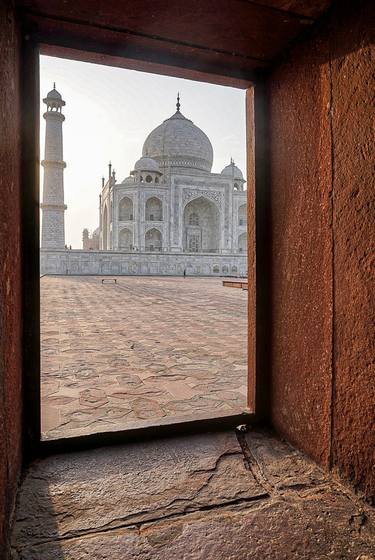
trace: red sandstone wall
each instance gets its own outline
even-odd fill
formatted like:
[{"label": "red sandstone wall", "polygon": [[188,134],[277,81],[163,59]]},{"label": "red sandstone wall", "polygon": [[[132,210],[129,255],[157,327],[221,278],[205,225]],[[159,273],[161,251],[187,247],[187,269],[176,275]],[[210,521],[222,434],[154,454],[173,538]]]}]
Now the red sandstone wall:
[{"label": "red sandstone wall", "polygon": [[12,4],[6,0],[0,0],[0,92],[0,250],[0,558],[6,558],[5,548],[8,532],[10,514],[12,509],[21,461],[21,332],[20,313],[21,309],[20,278],[21,271],[20,264],[20,143],[19,120],[18,41]]},{"label": "red sandstone wall", "polygon": [[[374,475],[371,470],[372,433],[370,424],[374,385],[370,378],[372,361],[371,342],[370,240],[375,230],[370,208],[373,185],[370,162],[369,109],[370,98],[369,89],[370,70],[369,51],[370,2],[341,2],[316,37],[297,46],[288,58],[273,73],[269,82],[272,156],[270,169],[272,192],[273,245],[272,418],[275,426],[293,442],[325,466],[331,465],[370,496],[374,494]],[[0,213],[0,557],[4,556],[4,544],[20,466],[21,449],[20,278],[19,186],[19,118],[17,41],[11,0],[0,0],[0,74],[2,78],[0,101],[0,190],[1,194]]]},{"label": "red sandstone wall", "polygon": [[375,491],[374,456],[374,350],[371,332],[374,322],[374,302],[371,295],[371,260],[375,257],[370,248],[375,229],[374,190],[371,156],[371,88],[370,41],[371,1],[349,2],[339,2],[312,37],[295,47],[284,61],[272,73],[269,84],[271,159],[273,316],[272,357],[272,420],[277,429],[324,466],[329,466],[373,499]]},{"label": "red sandstone wall", "polygon": [[375,502],[375,282],[375,191],[374,168],[374,120],[373,103],[375,51],[374,44],[374,26],[375,5],[369,3],[345,25],[344,17],[338,15],[336,28],[331,39],[333,55],[331,67],[333,110],[332,115],[333,155],[334,215],[334,376],[333,396],[332,455],[334,468],[359,485]]},{"label": "red sandstone wall", "polygon": [[272,317],[273,325],[272,358],[273,420],[277,428],[284,432],[293,443],[300,446],[316,460],[328,467],[329,461],[331,370],[332,306],[331,300],[332,272],[331,191],[330,128],[327,116],[330,101],[329,68],[316,44],[304,44],[274,73],[270,85],[270,114],[272,231],[273,244],[272,263],[273,276],[272,295]]}]

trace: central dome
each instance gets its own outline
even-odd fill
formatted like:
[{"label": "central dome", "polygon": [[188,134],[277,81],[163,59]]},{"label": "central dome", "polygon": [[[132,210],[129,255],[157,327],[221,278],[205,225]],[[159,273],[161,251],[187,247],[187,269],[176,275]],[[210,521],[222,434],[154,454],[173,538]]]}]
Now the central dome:
[{"label": "central dome", "polygon": [[187,167],[190,171],[193,169],[206,172],[211,172],[213,160],[213,151],[211,143],[207,135],[190,120],[184,117],[178,109],[174,115],[167,119],[149,134],[143,146],[142,155],[156,160],[159,164],[161,168],[173,167],[174,168],[181,168],[181,172]]}]

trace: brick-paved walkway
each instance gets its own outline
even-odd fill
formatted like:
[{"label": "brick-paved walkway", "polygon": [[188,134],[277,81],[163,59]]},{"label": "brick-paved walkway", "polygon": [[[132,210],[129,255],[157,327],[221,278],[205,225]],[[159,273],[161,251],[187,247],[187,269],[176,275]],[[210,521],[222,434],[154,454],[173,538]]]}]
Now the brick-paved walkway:
[{"label": "brick-paved walkway", "polygon": [[224,288],[220,279],[201,278],[117,277],[117,284],[108,283],[102,284],[100,277],[42,277],[41,282],[42,399],[42,429],[44,438],[49,438],[112,430],[153,422],[169,417],[180,417],[237,412],[246,405],[246,363],[247,293],[239,289]]}]

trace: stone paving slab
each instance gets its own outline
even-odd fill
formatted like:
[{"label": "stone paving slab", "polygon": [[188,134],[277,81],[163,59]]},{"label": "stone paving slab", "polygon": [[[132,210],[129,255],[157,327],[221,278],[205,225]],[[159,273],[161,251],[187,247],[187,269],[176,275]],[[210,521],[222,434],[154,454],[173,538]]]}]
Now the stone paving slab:
[{"label": "stone paving slab", "polygon": [[60,542],[46,543],[22,551],[17,560],[176,560],[319,560],[375,560],[373,529],[368,527],[352,536],[350,520],[359,514],[351,503],[342,496],[326,492],[321,505],[322,496],[301,499],[297,495],[293,503],[282,501],[266,503],[261,506],[238,509],[229,507],[213,512],[197,513],[170,521],[166,520],[143,528],[132,527]]},{"label": "stone paving slab", "polygon": [[117,277],[117,283],[101,283],[101,277],[45,277],[41,278],[42,434],[45,439],[121,429],[151,421],[155,424],[164,418],[194,417],[201,414],[215,416],[241,412],[246,406],[247,374],[247,294],[239,290],[225,290],[219,278]]},{"label": "stone paving slab", "polygon": [[258,432],[236,436],[234,431],[161,440],[50,457],[34,463],[26,474],[18,498],[13,535],[13,560],[166,560],[230,560],[264,559],[281,560],[374,560],[375,546],[374,512],[362,501],[329,477],[297,451],[266,433]]},{"label": "stone paving slab", "polygon": [[59,455],[33,463],[27,474],[19,499],[16,521],[16,538],[19,545],[24,546],[43,541],[76,536],[81,533],[106,530],[174,515],[240,500],[244,501],[266,495],[265,491],[245,467],[243,453],[233,431],[209,435],[198,435],[187,438],[173,438],[138,444],[110,447],[78,453]]}]

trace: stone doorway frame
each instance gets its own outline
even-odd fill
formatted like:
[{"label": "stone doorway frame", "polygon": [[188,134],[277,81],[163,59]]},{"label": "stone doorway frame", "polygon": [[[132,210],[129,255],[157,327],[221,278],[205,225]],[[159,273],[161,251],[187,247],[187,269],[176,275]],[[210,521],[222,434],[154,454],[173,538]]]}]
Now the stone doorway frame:
[{"label": "stone doorway frame", "polygon": [[[125,50],[123,56],[113,55],[113,47],[101,39],[90,45],[85,38],[83,29],[77,33],[74,28],[53,34],[47,17],[25,13],[21,15],[23,25],[21,70],[23,95],[20,101],[22,124],[22,213],[23,232],[22,237],[23,267],[22,303],[24,320],[23,329],[23,365],[24,439],[25,461],[42,454],[122,442],[135,439],[221,429],[242,424],[262,422],[266,418],[269,405],[269,373],[270,353],[267,342],[271,321],[270,273],[269,258],[270,243],[269,232],[269,198],[267,174],[267,101],[264,92],[265,76],[260,72],[247,72],[245,76],[233,76],[229,66],[224,64],[221,72],[195,69],[194,54],[190,55],[190,66],[184,61],[172,66],[167,58],[156,60],[152,53],[153,39],[149,39],[151,49],[143,58],[129,57]],[[247,408],[243,414],[195,420],[187,420],[179,424],[167,423],[147,428],[100,433],[41,442],[40,380],[40,294],[39,251],[39,59],[40,54],[127,68],[246,89],[246,97],[248,226],[248,277],[254,279],[249,283],[248,298],[248,391]]]}]

